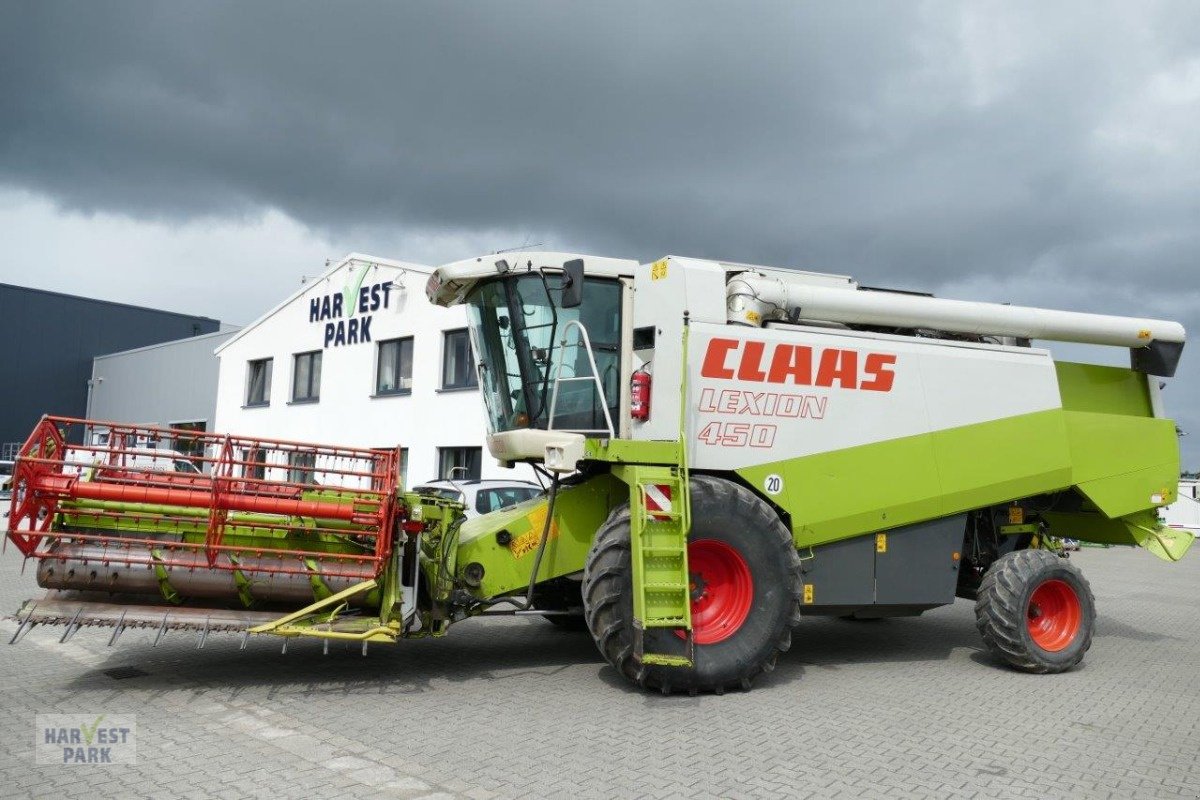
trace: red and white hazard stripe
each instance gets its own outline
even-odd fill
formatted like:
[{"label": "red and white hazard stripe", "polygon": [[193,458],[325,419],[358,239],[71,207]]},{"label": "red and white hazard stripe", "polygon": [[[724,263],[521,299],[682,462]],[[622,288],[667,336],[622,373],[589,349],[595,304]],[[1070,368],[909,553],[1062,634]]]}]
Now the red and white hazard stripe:
[{"label": "red and white hazard stripe", "polygon": [[671,489],[670,485],[654,484],[644,484],[646,506],[649,516],[656,519],[667,519],[672,511],[672,502]]}]

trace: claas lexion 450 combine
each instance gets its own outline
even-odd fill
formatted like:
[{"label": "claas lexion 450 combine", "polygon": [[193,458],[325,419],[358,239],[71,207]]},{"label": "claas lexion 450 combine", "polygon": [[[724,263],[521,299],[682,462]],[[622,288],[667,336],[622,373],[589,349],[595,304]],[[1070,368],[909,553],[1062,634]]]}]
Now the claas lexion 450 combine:
[{"label": "claas lexion 450 combine", "polygon": [[[38,583],[50,591],[19,610],[17,639],[34,625],[109,626],[113,642],[129,627],[150,628],[157,639],[179,628],[195,630],[200,645],[215,630],[312,638],[370,643],[442,634],[456,621],[485,615],[540,614],[562,627],[587,627],[607,662],[629,679],[662,692],[748,688],[802,632],[807,614],[859,619],[915,615],[961,598],[973,599],[982,640],[999,659],[1030,672],[1059,672],[1077,665],[1090,645],[1095,615],[1094,596],[1080,571],[1054,548],[1058,538],[1141,546],[1169,561],[1181,558],[1192,540],[1159,524],[1156,508],[1174,501],[1179,469],[1176,425],[1164,414],[1160,378],[1174,375],[1186,336],[1178,323],[949,300],[861,286],[849,277],[671,257],[651,263],[530,251],[471,259],[438,268],[426,286],[432,303],[466,306],[493,457],[504,463],[530,462],[549,484],[542,498],[469,520],[455,502],[406,492],[398,483],[398,451],[322,446],[45,417],[16,463],[9,539],[36,563]],[[1057,362],[1031,339],[1128,348],[1131,368]],[[185,464],[163,464],[154,444],[183,437],[204,454]]]}]

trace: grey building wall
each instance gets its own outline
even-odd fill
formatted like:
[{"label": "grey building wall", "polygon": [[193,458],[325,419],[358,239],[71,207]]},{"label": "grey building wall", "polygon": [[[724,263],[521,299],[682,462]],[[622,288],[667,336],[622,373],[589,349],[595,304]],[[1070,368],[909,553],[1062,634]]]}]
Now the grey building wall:
[{"label": "grey building wall", "polygon": [[94,419],[165,426],[175,423],[205,421],[207,430],[213,430],[219,370],[219,360],[213,351],[239,330],[229,327],[218,332],[96,357],[93,363],[91,396],[88,416]]},{"label": "grey building wall", "polygon": [[0,444],[24,441],[38,419],[45,413],[82,417],[86,411],[88,383],[94,356],[217,331],[221,323],[216,319],[120,304],[0,283]]}]

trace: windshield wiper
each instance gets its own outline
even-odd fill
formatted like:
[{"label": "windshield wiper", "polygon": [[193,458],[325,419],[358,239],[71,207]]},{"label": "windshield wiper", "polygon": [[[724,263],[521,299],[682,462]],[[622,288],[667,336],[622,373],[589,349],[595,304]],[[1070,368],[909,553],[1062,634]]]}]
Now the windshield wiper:
[{"label": "windshield wiper", "polygon": [[[558,322],[557,313],[544,273],[538,272],[551,316],[551,322],[532,326],[525,325],[525,304],[517,284],[526,276],[510,281],[508,298],[510,307],[510,317],[513,321],[514,338],[517,342],[516,355],[523,376],[522,389],[525,394],[531,425],[545,412],[553,354],[553,344]],[[538,368],[538,360],[529,341],[529,331],[550,327],[548,347],[544,349],[546,369],[543,375]]]}]

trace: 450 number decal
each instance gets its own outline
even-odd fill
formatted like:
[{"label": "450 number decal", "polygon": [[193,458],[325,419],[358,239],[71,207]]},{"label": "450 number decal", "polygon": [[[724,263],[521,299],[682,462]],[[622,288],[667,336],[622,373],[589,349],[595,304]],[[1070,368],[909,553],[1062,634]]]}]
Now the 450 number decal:
[{"label": "450 number decal", "polygon": [[751,447],[770,448],[774,443],[778,427],[773,424],[759,424],[720,422],[709,422],[698,434],[698,440],[708,445],[728,447]]}]

